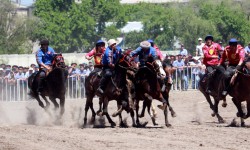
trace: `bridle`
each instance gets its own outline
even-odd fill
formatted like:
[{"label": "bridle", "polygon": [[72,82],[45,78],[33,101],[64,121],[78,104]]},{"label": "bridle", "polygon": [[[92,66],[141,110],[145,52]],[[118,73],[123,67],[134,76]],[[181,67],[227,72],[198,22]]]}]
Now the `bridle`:
[{"label": "bridle", "polygon": [[53,68],[65,68],[65,64],[63,56],[60,54],[59,55],[55,55],[54,60],[53,58],[52,64]]}]

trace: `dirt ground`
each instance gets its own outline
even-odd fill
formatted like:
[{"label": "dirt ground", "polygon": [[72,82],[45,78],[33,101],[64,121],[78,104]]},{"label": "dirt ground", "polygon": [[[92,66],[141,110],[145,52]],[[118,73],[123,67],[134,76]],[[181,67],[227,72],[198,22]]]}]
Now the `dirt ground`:
[{"label": "dirt ground", "polygon": [[[0,149],[40,150],[62,150],[67,149],[71,150],[78,149],[85,150],[106,149],[112,150],[123,149],[144,150],[151,149],[165,149],[178,150],[182,149],[195,150],[221,150],[225,149],[236,150],[244,150],[249,149],[250,143],[250,129],[239,127],[226,127],[233,119],[236,113],[236,109],[229,96],[227,99],[228,105],[226,108],[222,108],[220,103],[219,111],[221,115],[227,122],[223,124],[219,124],[216,118],[211,116],[211,111],[202,94],[198,91],[182,91],[184,92],[171,91],[170,101],[178,117],[172,118],[169,114],[169,120],[173,127],[168,128],[164,126],[163,112],[157,108],[157,116],[158,126],[153,126],[151,120],[146,112],[145,117],[141,120],[149,122],[146,128],[118,128],[120,127],[111,128],[106,118],[106,128],[94,128],[90,126],[87,128],[80,128],[81,124],[82,126],[85,100],[67,100],[65,113],[60,124],[56,119],[56,112],[50,109],[50,113],[46,113],[43,109],[39,107],[36,101],[16,102],[0,102]],[[116,102],[112,101],[109,107],[109,112],[112,113],[116,108]],[[123,116],[127,118],[127,122],[131,127],[131,120],[128,114],[124,113]],[[111,118],[118,124],[118,118]],[[97,109],[98,102],[96,99],[94,103]],[[157,101],[154,101],[154,105],[161,104]],[[249,119],[245,124],[250,125]],[[103,119],[97,118],[97,122]],[[92,114],[89,110],[89,116]]]}]

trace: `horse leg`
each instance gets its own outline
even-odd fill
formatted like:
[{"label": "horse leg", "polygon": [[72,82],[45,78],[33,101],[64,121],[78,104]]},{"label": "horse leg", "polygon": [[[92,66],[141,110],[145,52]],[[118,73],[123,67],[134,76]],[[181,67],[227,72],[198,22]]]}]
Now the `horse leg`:
[{"label": "horse leg", "polygon": [[103,113],[100,114],[105,115],[106,115],[106,116],[108,120],[111,125],[111,127],[115,127],[116,125],[115,121],[114,123],[113,121],[108,113],[108,105],[109,101],[108,98],[104,98],[103,105]]},{"label": "horse leg", "polygon": [[142,124],[140,123],[139,118],[139,102],[137,99],[135,104],[136,112],[136,123],[137,127],[145,127],[146,126],[148,122],[146,122]]},{"label": "horse leg", "polygon": [[236,107],[238,111],[236,114],[237,118],[238,117],[244,118],[245,117],[245,113],[243,111],[241,106],[241,102],[235,98],[232,98],[232,100]]},{"label": "horse leg", "polygon": [[54,97],[49,97],[49,98],[52,102],[54,105],[56,111],[59,107],[59,105]]},{"label": "horse leg", "polygon": [[250,116],[250,102],[248,101],[246,101],[247,107],[247,115],[243,118],[246,119]]},{"label": "horse leg", "polygon": [[38,102],[39,106],[41,106],[42,108],[46,108],[45,107],[38,94],[37,96],[36,94],[35,98]]},{"label": "horse leg", "polygon": [[99,115],[102,111],[103,98],[99,98],[99,110],[95,113]]},{"label": "horse leg", "polygon": [[[167,108],[163,110],[165,119],[165,125],[168,127],[172,126],[171,125],[168,120],[168,112]],[[166,105],[166,107],[167,107],[167,106]]]},{"label": "horse leg", "polygon": [[[211,110],[214,112],[214,104],[213,104],[211,99],[209,95],[210,94],[208,94],[204,92],[202,92],[206,99],[209,104]],[[211,114],[214,118],[215,114],[214,113]]]},{"label": "horse leg", "polygon": [[65,105],[64,107],[65,103],[65,96],[62,96],[60,99],[60,114],[61,118],[64,113],[65,111]]},{"label": "horse leg", "polygon": [[224,96],[223,100],[222,107],[226,107],[227,105],[226,98]]},{"label": "horse leg", "polygon": [[135,127],[136,127],[135,119],[134,116],[134,112],[133,108],[130,108],[130,114],[132,121],[132,126]]},{"label": "horse leg", "polygon": [[218,107],[219,101],[218,99],[214,99],[214,114],[217,116],[219,123],[224,123],[224,122],[223,118],[219,115],[218,111]]},{"label": "horse leg", "polygon": [[[139,118],[140,118],[144,117],[146,106],[146,100],[144,100],[143,103],[143,105],[141,113],[139,116]],[[139,107],[139,104],[138,105]]]},{"label": "horse leg", "polygon": [[150,115],[152,122],[154,126],[158,125],[158,123],[156,121],[154,114],[152,114],[150,110],[152,105],[152,101],[148,101],[147,106],[147,110],[149,115]]},{"label": "horse leg", "polygon": [[[170,107],[169,98],[169,91],[164,91],[166,92],[162,93],[163,97],[166,101],[167,104],[169,108],[169,110],[171,113],[172,118],[173,117],[176,117],[177,116],[175,112],[171,106]],[[169,88],[171,88],[171,86],[170,84],[168,88],[170,90]]]},{"label": "horse leg", "polygon": [[45,97],[47,96],[41,95],[41,97],[45,100],[46,104],[45,108],[43,109],[47,110],[48,110],[48,109],[50,106],[50,104],[47,98]]},{"label": "horse leg", "polygon": [[[91,96],[87,95],[87,98],[85,106],[85,111],[84,122],[84,126],[88,125],[87,124],[87,114],[93,99],[93,96]],[[92,115],[93,117],[93,113],[92,111]]]}]

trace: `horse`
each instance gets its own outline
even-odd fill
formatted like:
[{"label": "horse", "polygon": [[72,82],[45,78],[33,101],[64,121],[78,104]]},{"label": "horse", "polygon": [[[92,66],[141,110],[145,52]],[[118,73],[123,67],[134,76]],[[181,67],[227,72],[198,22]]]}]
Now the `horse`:
[{"label": "horse", "polygon": [[[157,64],[155,60],[154,61],[150,60],[150,56],[149,58],[145,64],[145,66],[141,67],[140,68],[136,74],[135,81],[135,98],[136,116],[136,120],[137,126],[144,126],[139,122],[139,117],[140,117],[144,116],[145,106],[147,106],[150,116],[154,125],[158,125],[155,121],[155,117],[152,113],[151,115],[150,109],[152,102],[153,99],[156,99],[162,102],[163,102],[163,106],[160,108],[164,110],[165,121],[165,125],[168,127],[172,125],[168,123],[168,119],[167,112],[168,114],[167,106],[167,102],[164,98],[162,94],[161,87],[161,85],[158,78],[158,71],[155,69],[159,69]],[[139,108],[139,101],[143,99],[144,106],[142,110],[142,114],[140,115],[138,114]]]},{"label": "horse", "polygon": [[[37,100],[39,105],[40,106],[46,110],[49,108],[50,104],[46,97],[47,95],[51,101],[54,105],[56,110],[57,109],[59,108],[59,105],[56,100],[57,97],[60,101],[60,116],[62,116],[63,115],[65,110],[64,106],[65,102],[66,82],[67,76],[68,76],[68,72],[65,68],[64,58],[63,58],[62,54],[55,54],[55,55],[52,62],[52,69],[45,78],[43,83],[44,87],[42,92],[40,93],[37,92],[39,76],[40,71],[38,72],[33,73],[28,79],[28,86],[30,90],[29,95]],[[46,104],[45,106],[43,102],[42,102],[39,96],[39,95],[45,100]]]},{"label": "horse", "polygon": [[[165,60],[162,62],[158,59],[156,59],[155,63],[158,65],[159,69],[158,81],[160,84],[161,88],[161,92],[163,97],[166,101],[168,107],[172,117],[176,117],[176,113],[175,112],[171,106],[169,102],[169,93],[171,89],[172,83],[172,81],[170,77],[173,74],[174,70],[170,64],[167,60]],[[158,124],[155,119],[156,115],[156,110],[155,110],[153,105],[151,105],[151,107],[153,114],[150,111],[150,104],[147,104],[148,101],[143,101],[143,105],[141,113],[139,116],[140,118],[144,117],[144,113],[146,108],[147,107],[149,115],[151,116],[152,121],[154,125],[158,125]],[[160,108],[159,104],[158,107]]]},{"label": "horse", "polygon": [[[124,128],[125,125],[122,120],[121,112],[124,108],[129,106],[128,103],[128,90],[126,85],[127,83],[126,78],[127,70],[128,70],[130,66],[129,59],[128,55],[123,54],[121,58],[119,60],[115,65],[114,72],[110,80],[107,85],[103,95],[99,101],[99,109],[97,113],[102,116],[105,115],[107,118],[112,127],[116,126],[116,124],[111,118],[108,112],[108,105],[109,101],[114,100],[118,101],[117,102],[118,108],[119,110],[112,116],[116,116],[119,115],[120,119],[120,126]],[[87,124],[87,115],[89,108],[92,110],[92,114],[91,123],[94,123],[95,119],[96,113],[93,107],[93,98],[96,94],[96,91],[98,87],[100,80],[101,79],[100,72],[92,72],[86,79],[85,84],[86,94],[87,100],[85,106],[84,126],[88,125]],[[132,111],[133,110],[127,108],[126,110]],[[103,105],[103,108],[100,107]]]},{"label": "horse", "polygon": [[[230,87],[228,93],[232,98],[232,100],[236,107],[238,111],[236,114],[236,116],[241,118],[241,126],[244,127],[245,125],[244,119],[247,119],[250,115],[250,89],[249,85],[250,81],[250,60],[248,57],[247,59],[243,64],[244,67],[242,71],[240,71],[236,70],[231,80]],[[246,101],[247,109],[247,114],[245,114],[242,108],[241,102],[244,102],[242,101]]]},{"label": "horse", "polygon": [[[208,74],[209,73],[205,74],[206,75],[200,73],[199,76],[201,80],[200,80],[199,84],[199,88],[200,92],[204,95],[209,105],[213,112],[211,115],[214,117],[215,115],[217,118],[219,123],[224,123],[224,121],[222,117],[220,115],[218,111],[218,105],[220,100],[223,100],[222,107],[226,107],[227,105],[226,101],[226,97],[221,95],[222,91],[222,88],[217,88],[220,87],[221,87],[220,82],[223,78],[225,69],[221,67],[217,67],[212,73]],[[208,79],[211,80],[212,80],[210,85],[211,91],[211,93],[208,93],[207,90],[208,83]],[[214,104],[211,100],[210,96],[212,96],[214,100]],[[212,77],[209,78],[208,76],[210,75],[214,77],[210,78]]]}]

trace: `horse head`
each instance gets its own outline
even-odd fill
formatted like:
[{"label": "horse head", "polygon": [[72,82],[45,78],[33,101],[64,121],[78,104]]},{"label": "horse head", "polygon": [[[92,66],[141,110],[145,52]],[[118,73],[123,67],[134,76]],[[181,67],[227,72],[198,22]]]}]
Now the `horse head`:
[{"label": "horse head", "polygon": [[66,67],[65,64],[64,59],[62,55],[63,54],[55,54],[53,59],[52,64],[53,68],[65,68]]},{"label": "horse head", "polygon": [[131,62],[131,58],[129,54],[125,53],[123,54],[122,54],[121,58],[120,58],[118,63],[117,63],[120,67],[124,68],[128,68],[132,66]]}]

